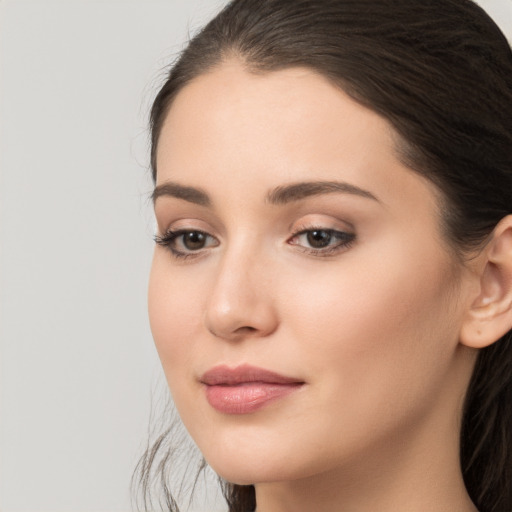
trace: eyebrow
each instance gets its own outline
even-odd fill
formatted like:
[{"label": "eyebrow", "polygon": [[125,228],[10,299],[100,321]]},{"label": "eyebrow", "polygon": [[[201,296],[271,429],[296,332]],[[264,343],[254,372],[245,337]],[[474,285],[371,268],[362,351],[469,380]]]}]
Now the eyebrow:
[{"label": "eyebrow", "polygon": [[271,191],[267,196],[267,200],[270,204],[279,205],[286,204],[290,202],[297,201],[312,196],[333,193],[344,193],[358,196],[380,202],[371,192],[351,184],[345,182],[335,181],[316,181],[312,182],[306,182],[280,186]]},{"label": "eyebrow", "polygon": [[158,198],[162,196],[167,196],[185,200],[186,201],[203,206],[211,206],[211,201],[207,193],[198,188],[185,186],[172,182],[167,182],[160,185],[156,186],[151,196],[153,203],[155,203]]},{"label": "eyebrow", "polygon": [[[275,205],[281,205],[318,195],[334,193],[342,193],[354,195],[380,202],[371,192],[351,184],[345,182],[335,181],[315,181],[313,182],[303,182],[279,186],[269,192],[266,197],[266,202]],[[156,186],[151,196],[154,204],[159,197],[165,196],[172,197],[203,206],[211,206],[212,202],[208,194],[199,188],[184,186],[174,182],[166,182]]]}]

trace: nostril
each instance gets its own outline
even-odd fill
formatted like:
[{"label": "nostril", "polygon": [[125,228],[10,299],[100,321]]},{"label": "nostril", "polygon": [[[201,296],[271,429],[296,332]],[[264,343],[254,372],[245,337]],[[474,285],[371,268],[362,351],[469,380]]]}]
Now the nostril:
[{"label": "nostril", "polygon": [[244,326],[239,328],[234,332],[244,333],[248,333],[257,331],[258,330],[254,327],[250,326]]},{"label": "nostril", "polygon": [[[233,336],[233,335],[238,338],[241,335],[248,335],[258,331],[258,329],[254,327],[250,326],[243,326],[238,328],[237,328],[230,333],[227,337]],[[210,327],[208,327],[208,329],[214,336],[219,337],[226,337],[226,335],[218,332]]]}]

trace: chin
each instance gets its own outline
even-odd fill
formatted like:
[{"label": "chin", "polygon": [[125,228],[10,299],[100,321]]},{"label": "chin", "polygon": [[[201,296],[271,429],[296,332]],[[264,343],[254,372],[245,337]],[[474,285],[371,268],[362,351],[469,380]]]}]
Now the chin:
[{"label": "chin", "polygon": [[223,465],[213,464],[209,464],[218,476],[231,483],[244,486],[267,482],[274,482],[293,479],[285,473],[284,469],[280,470],[269,468],[256,468],[251,464],[245,464],[235,465],[229,464]]},{"label": "chin", "polygon": [[228,449],[222,457],[210,456],[212,457],[205,456],[206,460],[215,473],[225,480],[231,483],[241,485],[250,485],[258,482],[274,480],[275,474],[280,472],[278,468],[272,468],[272,461],[269,461],[267,457],[265,462],[257,459],[257,457],[247,453],[232,454]]},{"label": "chin", "polygon": [[241,485],[251,485],[255,484],[298,480],[310,477],[317,472],[321,472],[325,469],[320,461],[313,458],[297,458],[297,454],[284,453],[277,450],[240,450],[235,453],[231,450],[227,450],[220,456],[216,454],[206,454],[206,459],[211,468],[222,478],[231,483]]},{"label": "chin", "polygon": [[[241,485],[249,485],[257,483],[277,481],[293,479],[293,476],[289,474],[291,467],[289,463],[289,457],[281,453],[272,452],[270,454],[268,450],[252,449],[248,445],[242,446],[233,442],[230,447],[217,445],[217,451],[206,450],[204,453],[205,458],[211,468],[222,478],[231,483]],[[295,473],[297,468],[293,467]]]}]

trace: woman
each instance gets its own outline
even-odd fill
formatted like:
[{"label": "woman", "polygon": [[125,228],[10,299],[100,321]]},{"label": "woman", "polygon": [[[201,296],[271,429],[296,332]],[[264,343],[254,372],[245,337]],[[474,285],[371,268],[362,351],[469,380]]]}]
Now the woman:
[{"label": "woman", "polygon": [[[150,324],[168,383],[181,419],[210,466],[226,481],[225,491],[230,511],[425,511],[490,512],[512,510],[512,339],[512,53],[503,35],[482,10],[469,0],[234,0],[192,40],[172,69],[153,106],[151,120],[155,211],[158,227],[149,293]],[[146,483],[158,445],[141,464]]]}]

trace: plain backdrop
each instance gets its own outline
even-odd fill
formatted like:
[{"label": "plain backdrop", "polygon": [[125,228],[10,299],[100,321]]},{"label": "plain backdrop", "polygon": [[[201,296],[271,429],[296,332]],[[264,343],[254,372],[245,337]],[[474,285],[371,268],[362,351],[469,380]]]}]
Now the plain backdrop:
[{"label": "plain backdrop", "polygon": [[[146,120],[149,106],[165,69],[188,37],[223,4],[224,0],[98,0],[24,1],[0,1],[0,442],[0,511],[5,512],[118,512],[130,511],[129,480],[146,439],[151,396],[163,392],[161,372],[152,342],[146,314],[146,284],[151,255],[153,222],[148,196],[151,188],[148,172]],[[512,39],[512,0],[480,0],[483,5]]]}]

